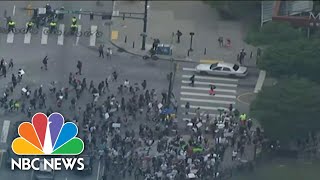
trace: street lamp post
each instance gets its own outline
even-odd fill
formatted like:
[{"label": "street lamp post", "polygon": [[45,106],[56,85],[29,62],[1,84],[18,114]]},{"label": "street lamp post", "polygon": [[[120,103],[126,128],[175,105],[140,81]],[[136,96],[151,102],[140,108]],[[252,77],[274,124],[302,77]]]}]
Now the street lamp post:
[{"label": "street lamp post", "polygon": [[189,51],[193,51],[192,46],[193,40],[194,32],[190,32],[190,47]]},{"label": "street lamp post", "polygon": [[[147,32],[147,21],[148,5],[148,0],[145,0],[145,8],[143,22],[144,20],[143,29],[143,34],[146,34]],[[146,36],[143,36],[142,39],[142,46],[141,50],[145,50],[146,40]]]}]

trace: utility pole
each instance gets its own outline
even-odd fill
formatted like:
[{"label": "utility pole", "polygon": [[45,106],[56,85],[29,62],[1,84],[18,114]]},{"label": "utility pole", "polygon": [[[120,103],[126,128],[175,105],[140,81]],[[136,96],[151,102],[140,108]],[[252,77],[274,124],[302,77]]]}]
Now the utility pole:
[{"label": "utility pole", "polygon": [[170,106],[171,97],[172,91],[172,86],[173,72],[170,72],[169,79],[169,85],[167,97],[167,102],[166,107],[169,108]]},{"label": "utility pole", "polygon": [[169,85],[167,97],[167,103],[166,105],[168,109],[170,106],[171,101],[171,97],[173,93],[172,93],[174,81],[177,67],[177,63],[174,63],[174,59],[172,57],[171,62],[172,66],[173,64],[173,69],[171,73],[170,71],[169,80]]},{"label": "utility pole", "polygon": [[144,21],[143,27],[142,42],[142,46],[141,50],[145,50],[146,41],[147,31],[147,21],[148,5],[148,0],[145,0],[145,8],[143,21]]}]

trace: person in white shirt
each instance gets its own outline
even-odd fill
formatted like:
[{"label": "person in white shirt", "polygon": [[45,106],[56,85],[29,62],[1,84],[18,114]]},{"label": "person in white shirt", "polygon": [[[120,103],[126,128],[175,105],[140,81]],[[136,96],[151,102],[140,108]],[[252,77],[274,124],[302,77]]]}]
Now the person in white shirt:
[{"label": "person in white shirt", "polygon": [[233,149],[232,156],[232,161],[234,161],[236,159],[237,155],[238,152],[234,150]]},{"label": "person in white shirt", "polygon": [[112,53],[112,49],[111,48],[107,48],[107,59],[110,59],[111,60]]},{"label": "person in white shirt", "polygon": [[129,80],[126,79],[124,82],[124,86],[125,88],[129,88],[130,84]]}]

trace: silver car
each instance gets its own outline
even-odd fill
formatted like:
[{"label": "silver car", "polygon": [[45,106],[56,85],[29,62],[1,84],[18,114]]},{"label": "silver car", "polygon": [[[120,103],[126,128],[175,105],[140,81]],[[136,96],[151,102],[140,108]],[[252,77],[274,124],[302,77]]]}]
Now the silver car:
[{"label": "silver car", "polygon": [[197,73],[199,73],[203,75],[217,75],[226,76],[241,77],[245,77],[248,73],[247,67],[237,65],[237,64],[222,62],[218,62],[220,63],[208,64],[201,64],[197,65],[195,69]]}]

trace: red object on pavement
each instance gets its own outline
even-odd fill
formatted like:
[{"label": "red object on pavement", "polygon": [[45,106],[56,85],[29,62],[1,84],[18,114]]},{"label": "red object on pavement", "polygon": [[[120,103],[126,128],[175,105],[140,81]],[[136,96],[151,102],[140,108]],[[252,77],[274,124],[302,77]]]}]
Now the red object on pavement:
[{"label": "red object on pavement", "polygon": [[227,40],[226,47],[229,48],[231,47],[231,41],[228,37],[227,39],[226,42]]},{"label": "red object on pavement", "polygon": [[212,89],[209,90],[209,95],[215,95],[215,91]]}]

